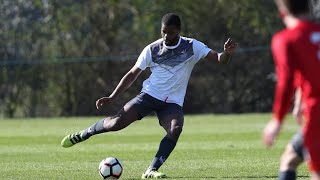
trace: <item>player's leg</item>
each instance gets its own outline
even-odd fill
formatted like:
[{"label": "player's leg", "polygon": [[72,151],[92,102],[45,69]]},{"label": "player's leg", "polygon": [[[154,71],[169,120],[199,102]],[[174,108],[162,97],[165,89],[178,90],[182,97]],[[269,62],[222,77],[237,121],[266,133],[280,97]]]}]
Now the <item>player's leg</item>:
[{"label": "player's leg", "polygon": [[[315,147],[308,146],[308,150],[310,154],[310,158],[308,162],[310,172],[312,180],[320,180],[320,156],[319,151],[320,153],[320,148],[313,146]],[[319,141],[319,138],[314,138],[313,142],[314,141]],[[320,146],[320,144],[318,142],[314,144]]]},{"label": "player's leg", "polygon": [[287,146],[283,154],[282,155],[280,163],[280,167],[279,180],[291,180],[296,179],[296,170],[299,165],[303,162],[304,153],[303,142],[303,137],[301,132],[297,132],[293,137],[291,141]]},{"label": "player's leg", "polygon": [[143,94],[140,94],[137,96],[129,102],[114,116],[105,118],[97,122],[91,126],[84,130],[68,135],[62,140],[61,145],[64,147],[70,147],[77,143],[82,142],[87,139],[94,135],[106,132],[113,131],[117,131],[122,129],[126,127],[136,120],[141,119],[145,116],[150,113],[151,110],[143,106],[144,98]]},{"label": "player's leg", "polygon": [[112,117],[108,117],[101,120],[94,124],[90,127],[88,129],[84,130],[83,137],[87,139],[93,135],[111,131],[117,131],[122,129],[126,127],[136,120],[140,119],[140,115],[139,114],[136,110],[131,104],[126,104],[116,115]]},{"label": "player's leg", "polygon": [[165,137],[161,140],[158,151],[157,152],[154,158],[146,172],[142,175],[142,178],[153,178],[166,177],[166,175],[162,173],[158,172],[158,170],[161,166],[167,159],[175,147],[182,130],[184,122],[184,117],[183,112],[181,107],[175,104],[168,104],[166,108],[160,111],[157,111],[157,113],[159,120],[160,125],[165,129],[167,133]]},{"label": "player's leg", "polygon": [[303,134],[305,139],[304,144],[308,151],[309,152],[308,165],[311,175],[311,179],[314,180],[320,180],[320,140],[319,142],[320,135],[319,126],[320,128],[320,123],[319,119],[320,115],[320,105],[316,106],[315,106],[309,111],[307,111],[306,116],[306,121]]},{"label": "player's leg", "polygon": [[70,147],[74,145],[75,144],[82,142],[86,140],[92,136],[98,134],[111,131],[117,131],[122,129],[126,127],[136,120],[140,117],[138,113],[133,107],[133,106],[127,104],[114,116],[105,118],[95,123],[87,129],[68,135],[62,140],[61,145],[64,147]]}]

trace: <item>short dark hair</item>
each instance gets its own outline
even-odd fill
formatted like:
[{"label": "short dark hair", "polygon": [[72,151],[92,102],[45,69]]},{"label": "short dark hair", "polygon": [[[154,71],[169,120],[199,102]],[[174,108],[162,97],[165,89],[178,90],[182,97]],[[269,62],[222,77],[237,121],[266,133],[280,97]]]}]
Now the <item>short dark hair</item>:
[{"label": "short dark hair", "polygon": [[181,20],[179,16],[177,14],[173,13],[169,13],[165,14],[162,18],[161,23],[167,26],[172,25],[176,26],[179,29],[181,29]]},{"label": "short dark hair", "polygon": [[310,12],[310,0],[283,0],[284,3],[286,7],[287,7],[291,14],[296,15],[297,15]]}]

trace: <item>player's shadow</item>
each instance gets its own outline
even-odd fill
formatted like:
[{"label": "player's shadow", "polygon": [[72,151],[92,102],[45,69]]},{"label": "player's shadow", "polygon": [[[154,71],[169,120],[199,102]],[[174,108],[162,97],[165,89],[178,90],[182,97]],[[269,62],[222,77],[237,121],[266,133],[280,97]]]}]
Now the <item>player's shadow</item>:
[{"label": "player's shadow", "polygon": [[[164,180],[167,179],[230,179],[234,180],[241,179],[276,179],[279,177],[277,176],[229,176],[221,177],[209,176],[197,177],[185,176],[181,177],[177,176],[179,177],[170,177],[164,178]],[[310,178],[310,176],[297,176],[297,179],[304,178]],[[138,178],[128,178],[128,180],[138,180]]]},{"label": "player's shadow", "polygon": [[[234,180],[241,179],[276,179],[279,177],[277,176],[231,176],[219,177],[211,176],[197,177],[186,176],[182,177],[169,177],[165,179],[200,179],[198,178],[205,179],[230,179]],[[310,178],[310,176],[297,176],[298,179],[303,178]]]},{"label": "player's shadow", "polygon": [[274,179],[279,177],[277,176],[229,176],[221,177],[209,176],[197,177],[193,177],[189,176],[191,177],[183,176],[185,177],[169,177],[166,179],[200,179],[198,178],[203,179],[230,179],[234,180],[241,179]]}]

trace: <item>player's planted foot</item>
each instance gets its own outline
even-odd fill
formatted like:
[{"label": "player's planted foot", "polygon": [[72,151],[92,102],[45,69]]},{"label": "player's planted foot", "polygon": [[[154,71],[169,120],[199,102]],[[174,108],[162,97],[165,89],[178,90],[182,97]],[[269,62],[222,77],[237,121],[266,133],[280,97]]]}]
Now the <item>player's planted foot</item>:
[{"label": "player's planted foot", "polygon": [[85,140],[87,140],[82,137],[82,135],[83,131],[81,131],[79,132],[67,135],[66,138],[65,136],[61,142],[62,147],[67,148],[72,146]]},{"label": "player's planted foot", "polygon": [[155,179],[166,178],[167,176],[163,173],[157,171],[157,170],[153,168],[154,169],[148,169],[144,174],[143,173],[141,178],[144,179]]}]

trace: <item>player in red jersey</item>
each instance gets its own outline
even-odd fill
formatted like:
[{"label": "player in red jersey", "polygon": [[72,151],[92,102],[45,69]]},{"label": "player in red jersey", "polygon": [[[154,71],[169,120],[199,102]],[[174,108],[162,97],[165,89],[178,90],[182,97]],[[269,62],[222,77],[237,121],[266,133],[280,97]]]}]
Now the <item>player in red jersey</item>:
[{"label": "player in red jersey", "polygon": [[[304,112],[305,122],[303,128],[304,147],[309,152],[309,156],[308,164],[312,179],[316,180],[320,180],[320,78],[320,25],[312,21],[310,14],[310,7],[309,0],[275,0],[282,19],[287,28],[274,35],[272,42],[272,51],[276,68],[277,80],[273,108],[273,117],[264,129],[263,139],[265,144],[269,147],[273,145],[276,138],[281,129],[281,126],[285,115],[289,110],[294,92],[297,87],[301,87],[302,95],[302,100],[304,104]],[[280,178],[287,179],[295,179],[295,175],[291,171],[280,172]],[[299,82],[298,84],[293,82]]]}]

